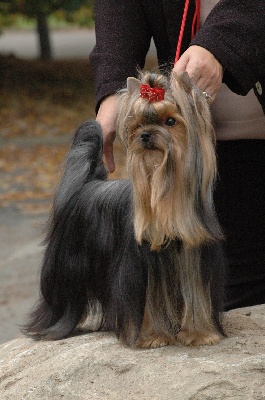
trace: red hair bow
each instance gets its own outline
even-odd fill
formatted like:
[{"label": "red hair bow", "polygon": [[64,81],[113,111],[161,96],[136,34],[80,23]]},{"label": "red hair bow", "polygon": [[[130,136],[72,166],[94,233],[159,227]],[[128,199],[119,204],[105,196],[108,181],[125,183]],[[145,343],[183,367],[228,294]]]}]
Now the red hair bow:
[{"label": "red hair bow", "polygon": [[152,88],[147,84],[142,84],[140,87],[140,97],[142,98],[146,98],[150,101],[149,102],[161,101],[165,99],[164,98],[165,90],[162,88]]}]

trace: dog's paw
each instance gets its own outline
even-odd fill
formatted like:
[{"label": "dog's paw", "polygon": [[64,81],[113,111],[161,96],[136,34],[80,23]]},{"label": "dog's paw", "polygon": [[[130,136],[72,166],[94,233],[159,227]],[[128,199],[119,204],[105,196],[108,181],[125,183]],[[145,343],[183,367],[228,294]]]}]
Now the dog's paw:
[{"label": "dog's paw", "polygon": [[178,341],[185,345],[195,347],[203,345],[213,345],[218,344],[221,338],[220,337],[216,332],[207,332],[203,333],[194,331],[182,330],[180,330],[177,335],[176,338]]},{"label": "dog's paw", "polygon": [[150,348],[154,349],[155,348],[164,347],[169,345],[173,345],[177,342],[172,338],[170,338],[166,336],[162,335],[155,334],[151,334],[151,335],[145,337],[141,337],[137,340],[136,345],[136,347],[141,348]]}]

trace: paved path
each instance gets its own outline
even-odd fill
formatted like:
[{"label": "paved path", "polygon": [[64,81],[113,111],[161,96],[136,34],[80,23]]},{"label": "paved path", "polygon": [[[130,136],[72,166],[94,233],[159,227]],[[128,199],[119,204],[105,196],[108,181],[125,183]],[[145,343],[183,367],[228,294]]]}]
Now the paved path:
[{"label": "paved path", "polygon": [[[93,29],[64,29],[62,30],[57,30],[51,31],[51,40],[53,55],[54,59],[85,58],[90,54],[95,44],[95,33]],[[6,29],[0,36],[0,54],[12,54],[21,58],[38,58],[39,54],[38,37],[35,31],[31,30],[16,30]],[[150,49],[150,53],[155,54],[154,44],[152,42]]]},{"label": "paved path", "polygon": [[43,249],[40,245],[43,238],[42,229],[47,216],[23,215],[16,210],[9,207],[0,209],[0,344],[17,337],[21,336],[19,325],[25,323],[27,314],[37,299],[38,287],[38,278]]},{"label": "paved path", "polygon": [[[95,34],[94,30],[82,29],[68,29],[66,30],[59,30],[51,31],[51,41],[53,54],[55,59],[80,58],[86,58],[92,50],[95,44]],[[38,37],[35,31],[29,30],[11,30],[4,30],[0,37],[0,54],[12,54],[21,58],[38,58],[39,54]]]}]

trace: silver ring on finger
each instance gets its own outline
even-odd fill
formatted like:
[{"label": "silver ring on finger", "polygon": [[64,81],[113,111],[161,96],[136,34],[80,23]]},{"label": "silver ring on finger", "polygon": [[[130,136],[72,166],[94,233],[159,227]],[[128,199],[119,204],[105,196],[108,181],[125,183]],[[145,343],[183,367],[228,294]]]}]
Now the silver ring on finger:
[{"label": "silver ring on finger", "polygon": [[208,104],[211,104],[213,100],[211,95],[210,95],[205,91],[202,92],[202,93],[204,96]]}]

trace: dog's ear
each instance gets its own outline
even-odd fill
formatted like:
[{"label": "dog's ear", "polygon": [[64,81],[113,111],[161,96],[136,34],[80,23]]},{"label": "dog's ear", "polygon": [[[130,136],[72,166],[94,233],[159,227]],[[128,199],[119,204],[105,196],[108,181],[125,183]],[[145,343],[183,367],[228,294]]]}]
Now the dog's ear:
[{"label": "dog's ear", "polygon": [[171,89],[173,92],[177,90],[179,88],[187,94],[190,95],[192,91],[193,87],[192,82],[187,73],[188,72],[185,72],[179,75],[173,72],[171,76]]},{"label": "dog's ear", "polygon": [[133,93],[137,90],[138,92],[140,89],[140,87],[142,83],[141,81],[134,77],[128,77],[127,80],[127,87],[128,93],[132,94]]},{"label": "dog's ear", "polygon": [[194,116],[201,117],[205,120],[211,120],[210,115],[209,103],[208,103],[206,98],[202,91],[194,84],[186,72],[180,74],[172,73],[170,85],[173,97],[175,98],[176,102],[180,108],[182,116],[186,115],[186,118],[189,118],[188,112]]}]

